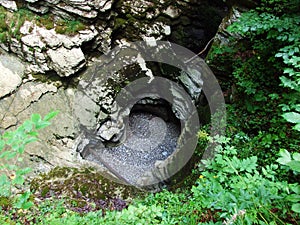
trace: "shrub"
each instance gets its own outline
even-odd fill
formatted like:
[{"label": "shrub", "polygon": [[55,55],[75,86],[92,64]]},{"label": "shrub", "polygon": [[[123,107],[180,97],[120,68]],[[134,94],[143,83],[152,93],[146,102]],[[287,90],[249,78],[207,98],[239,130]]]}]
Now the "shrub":
[{"label": "shrub", "polygon": [[19,189],[22,189],[25,181],[25,175],[29,173],[32,170],[29,168],[22,168],[18,166],[18,162],[22,162],[23,160],[22,156],[25,150],[25,146],[32,142],[37,141],[38,132],[37,131],[50,125],[50,121],[59,111],[55,111],[48,114],[42,119],[39,114],[33,114],[30,120],[27,120],[20,126],[14,131],[8,131],[3,134],[0,138],[0,168],[1,172],[0,179],[0,196],[2,199],[6,199],[10,202],[9,198],[12,198],[12,202],[16,208],[26,209],[32,206],[32,202],[30,200],[30,192],[22,190],[18,193],[17,197],[14,197],[14,192]]}]

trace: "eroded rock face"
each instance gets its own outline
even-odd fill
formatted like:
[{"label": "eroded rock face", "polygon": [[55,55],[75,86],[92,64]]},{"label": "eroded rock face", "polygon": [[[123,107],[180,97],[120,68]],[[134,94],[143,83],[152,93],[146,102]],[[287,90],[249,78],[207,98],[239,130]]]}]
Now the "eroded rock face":
[{"label": "eroded rock face", "polygon": [[[125,126],[121,119],[124,115],[129,115],[130,111],[126,110],[120,111],[114,104],[114,99],[118,90],[141,74],[152,79],[157,72],[177,82],[186,89],[193,100],[197,103],[199,99],[202,85],[201,74],[191,71],[187,73],[170,74],[161,68],[150,69],[142,56],[137,59],[137,68],[131,68],[125,73],[121,71],[112,74],[108,67],[115,62],[103,59],[97,61],[98,56],[107,55],[113,45],[128,45],[130,41],[143,40],[154,47],[157,40],[185,40],[186,35],[180,36],[178,29],[188,30],[197,23],[197,27],[193,31],[193,37],[197,37],[195,43],[207,39],[204,29],[199,21],[191,21],[187,14],[189,7],[189,1],[161,1],[147,0],[129,1],[95,0],[91,1],[75,0],[26,0],[25,6],[34,12],[41,14],[54,14],[56,19],[79,19],[85,23],[87,28],[71,35],[59,34],[54,29],[47,29],[37,24],[33,21],[25,21],[20,30],[20,39],[11,38],[9,42],[0,44],[2,48],[23,60],[24,64],[19,66],[17,58],[5,65],[5,60],[11,59],[0,54],[0,70],[5,74],[0,77],[0,131],[14,129],[34,113],[46,114],[52,110],[60,110],[60,114],[53,120],[53,124],[46,130],[41,132],[40,141],[29,146],[26,152],[25,164],[33,168],[35,173],[46,172],[56,166],[68,166],[81,167],[86,165],[94,167],[101,171],[114,177],[105,166],[82,159],[76,150],[80,151],[93,141],[119,141]],[[78,76],[81,89],[78,91],[76,86],[63,86],[61,81],[55,82],[42,82],[35,79],[30,75],[42,73],[47,75],[53,72],[62,78],[71,80],[73,76]],[[174,88],[173,95],[178,97],[172,112],[181,120],[189,119],[185,116],[186,108],[185,102]],[[156,173],[166,177],[168,173],[164,171],[164,160],[155,162],[157,168]],[[151,179],[155,182],[154,172],[149,174],[145,172],[144,176],[134,181],[143,187],[145,183],[144,177],[152,175]],[[0,4],[12,10],[16,10],[15,1],[0,1]],[[143,107],[156,101],[151,99],[143,99],[140,103]],[[88,140],[83,135],[81,125],[91,133]],[[93,75],[96,70],[101,70],[101,75],[94,80]],[[108,118],[114,114],[117,118],[115,122],[107,122]],[[161,124],[161,120],[153,121],[155,127]],[[201,4],[193,2],[191,6]],[[197,14],[192,14],[195,20]],[[189,132],[187,127],[184,132]],[[186,42],[195,39],[191,38]],[[176,33],[173,28],[177,29]],[[87,67],[86,71],[82,70]]]},{"label": "eroded rock face", "polygon": [[[55,71],[58,75],[63,77],[72,76],[83,68],[91,53],[98,54],[108,53],[112,45],[120,44],[124,40],[129,41],[146,40],[150,39],[161,40],[167,39],[169,40],[197,50],[205,45],[207,41],[211,38],[214,33],[207,30],[216,30],[219,23],[224,12],[224,3],[209,5],[205,0],[201,1],[161,1],[149,0],[127,1],[97,0],[88,1],[76,0],[27,0],[25,1],[0,1],[1,5],[10,10],[17,10],[17,5],[20,7],[26,7],[30,10],[39,15],[55,15],[51,19],[57,21],[61,19],[74,20],[82,21],[85,25],[86,29],[76,33],[75,35],[66,35],[56,34],[55,29],[47,30],[46,28],[35,25],[33,21],[25,21],[24,25],[20,28],[21,41],[12,37],[9,42],[2,46],[5,50],[13,52],[26,61],[30,63],[29,71],[33,73],[46,73],[50,71]],[[56,58],[62,53],[62,65],[58,64]],[[71,64],[67,58],[73,59]],[[60,25],[54,23],[55,27]],[[67,49],[60,48],[62,46]],[[61,72],[66,69],[67,71]]]},{"label": "eroded rock face", "polygon": [[112,4],[112,0],[93,0],[89,1],[79,0],[26,0],[30,9],[37,12],[44,14],[50,12],[54,13],[66,19],[72,18],[74,15],[89,19],[92,19],[97,17],[99,13],[104,12],[111,9]]},{"label": "eroded rock face", "polygon": [[40,27],[31,22],[26,21],[19,31],[23,35],[20,41],[13,39],[11,43],[9,43],[10,50],[31,64],[27,67],[30,73],[44,73],[53,70],[61,77],[67,77],[73,75],[84,67],[86,63],[85,56],[81,48],[83,44],[91,41],[98,36],[98,31],[92,26],[88,29],[81,31],[77,34],[75,36],[69,37],[65,35],[57,34],[54,29],[48,31],[45,27]]},{"label": "eroded rock face", "polygon": [[0,55],[0,69],[1,73],[0,82],[0,99],[16,90],[18,86],[22,83],[22,78],[24,74],[25,67],[24,66],[19,60],[14,57],[11,56],[4,52]]}]

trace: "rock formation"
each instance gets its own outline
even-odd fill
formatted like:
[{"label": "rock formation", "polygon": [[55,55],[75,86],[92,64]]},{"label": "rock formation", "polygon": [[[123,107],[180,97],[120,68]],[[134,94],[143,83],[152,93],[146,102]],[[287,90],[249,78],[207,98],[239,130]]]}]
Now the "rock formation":
[{"label": "rock formation", "polygon": [[[51,110],[60,110],[60,113],[49,128],[41,133],[41,140],[29,147],[26,151],[27,156],[24,163],[34,168],[35,173],[45,172],[56,166],[81,166],[86,165],[95,167],[102,171],[106,169],[90,161],[83,160],[76,150],[85,137],[81,132],[83,126],[88,130],[111,132],[106,134],[107,140],[111,140],[121,128],[114,130],[104,129],[103,125],[114,111],[114,98],[118,90],[135,79],[140,74],[147,75],[147,65],[143,59],[135,62],[139,65],[130,66],[124,71],[120,71],[116,73],[107,73],[106,68],[112,63],[104,57],[116,46],[126,45],[130,42],[141,40],[151,43],[160,40],[167,40],[178,43],[195,51],[201,50],[214,35],[222,19],[227,11],[226,5],[221,1],[204,1],[184,0],[176,1],[168,0],[164,1],[144,0],[132,1],[94,0],[90,1],[76,0],[44,0],[0,1],[0,5],[6,8],[7,18],[20,15],[20,9],[26,8],[32,15],[24,19],[19,25],[9,26],[2,32],[6,38],[0,45],[2,49],[0,55],[0,129],[1,133],[8,129],[14,129],[34,112],[44,115]],[[176,72],[164,65],[154,65],[151,69],[155,75],[159,74],[175,81],[185,88],[193,100],[198,104],[201,93],[202,82],[201,75],[194,71],[185,72],[181,71]],[[98,69],[102,73],[93,84],[97,90],[87,88],[89,81]],[[179,100],[173,112],[179,115],[184,111],[184,104]],[[80,96],[80,91],[85,88],[89,89],[93,94],[86,93]],[[158,168],[163,164],[157,161]],[[152,103],[156,100],[147,99]]]}]

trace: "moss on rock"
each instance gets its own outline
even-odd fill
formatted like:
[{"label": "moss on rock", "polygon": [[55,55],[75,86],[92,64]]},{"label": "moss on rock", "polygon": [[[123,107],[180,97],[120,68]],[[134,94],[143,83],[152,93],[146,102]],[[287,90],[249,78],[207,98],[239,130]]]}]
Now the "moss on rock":
[{"label": "moss on rock", "polygon": [[32,180],[30,187],[36,197],[43,199],[52,197],[57,198],[64,198],[66,202],[71,208],[76,206],[82,208],[92,202],[94,203],[100,201],[104,202],[107,206],[112,204],[116,199],[129,203],[133,197],[144,195],[142,191],[133,187],[115,183],[105,178],[98,172],[91,168],[83,168],[83,169],[64,167],[56,167],[46,174],[43,174],[39,177]]}]

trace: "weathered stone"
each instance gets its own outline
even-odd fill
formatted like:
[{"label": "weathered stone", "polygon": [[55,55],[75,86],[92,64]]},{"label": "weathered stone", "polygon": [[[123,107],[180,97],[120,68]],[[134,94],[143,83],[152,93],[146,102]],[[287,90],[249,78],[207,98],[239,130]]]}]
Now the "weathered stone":
[{"label": "weathered stone", "polygon": [[163,13],[174,19],[175,18],[179,17],[180,14],[179,9],[173,6],[169,6],[166,10],[163,11]]},{"label": "weathered stone", "polygon": [[63,47],[61,47],[55,50],[49,49],[47,53],[51,60],[51,66],[58,74],[59,75],[63,77],[67,77],[79,71],[85,64],[85,58],[83,53],[81,49],[79,48],[73,48],[70,50]]},{"label": "weathered stone", "polygon": [[69,5],[67,5],[63,3],[60,3],[56,5],[57,7],[70,13],[73,13],[86,18],[90,18],[89,19],[97,17],[98,13],[98,12],[93,10],[89,11],[81,10],[80,8],[76,8]]},{"label": "weathered stone", "polygon": [[[32,81],[22,85],[11,97],[6,97],[0,101],[0,110],[1,120],[0,129],[4,129],[13,126],[18,125],[30,117],[31,114],[38,113],[44,116],[52,110],[59,110],[60,112],[52,122],[51,126],[44,130],[39,131],[39,141],[31,144],[27,147],[24,157],[24,166],[33,168],[33,173],[47,172],[52,168],[56,166],[72,166],[85,165],[80,163],[80,160],[72,149],[74,144],[71,139],[66,142],[66,137],[75,139],[75,134],[78,134],[78,129],[76,121],[72,118],[73,113],[72,104],[73,106],[74,91],[70,89],[65,90],[64,88],[58,89],[52,84],[46,84]],[[64,141],[60,142],[55,139],[62,137]]]},{"label": "weathered stone", "polygon": [[38,0],[25,0],[26,2],[33,3],[40,1]]},{"label": "weathered stone", "polygon": [[22,45],[16,38],[12,38],[10,42],[10,44],[9,49],[14,53],[20,57],[23,58],[24,54],[22,50]]},{"label": "weathered stone", "polygon": [[230,33],[226,28],[234,22],[238,20],[238,18],[242,15],[240,14],[246,10],[247,9],[236,6],[234,6],[229,13],[229,15],[223,19],[215,36],[213,45],[216,44],[223,45],[227,45],[231,36],[233,36],[237,38],[241,37],[237,34]]},{"label": "weathered stone", "polygon": [[196,70],[189,70],[188,73],[182,72],[181,71],[181,76],[180,74],[179,79],[185,87],[188,92],[192,98],[198,102],[201,92],[203,84],[203,82],[202,77],[200,72]]},{"label": "weathered stone", "polygon": [[29,30],[34,29],[35,25],[31,22],[29,21],[25,21],[21,27],[20,30],[19,30],[22,35],[29,35],[29,34],[33,32]]},{"label": "weathered stone", "polygon": [[20,61],[20,60],[13,56],[8,55],[1,51],[0,54],[0,69],[1,73],[0,78],[0,98],[9,94],[15,90],[21,84],[23,75],[24,75],[24,71],[25,67],[24,66]]},{"label": "weathered stone", "polygon": [[27,35],[21,38],[21,41],[26,45],[30,47],[46,48],[45,47],[46,45],[45,44],[41,39],[41,37],[35,34],[29,34],[31,35]]},{"label": "weathered stone", "polygon": [[26,6],[29,7],[27,8],[37,13],[45,14],[49,12],[49,7],[40,5],[30,5]]},{"label": "weathered stone", "polygon": [[40,35],[41,35],[42,40],[46,43],[47,47],[48,46],[52,49],[56,49],[58,47],[62,45],[62,41],[60,37],[56,33],[53,29],[51,30],[50,30],[39,28],[38,30]]},{"label": "weathered stone", "polygon": [[7,9],[11,11],[16,11],[18,9],[15,1],[11,0],[0,0],[0,5],[1,5]]},{"label": "weathered stone", "polygon": [[60,2],[60,0],[44,0],[47,2],[54,5]]}]

